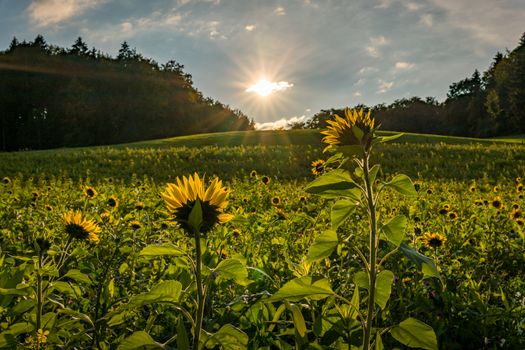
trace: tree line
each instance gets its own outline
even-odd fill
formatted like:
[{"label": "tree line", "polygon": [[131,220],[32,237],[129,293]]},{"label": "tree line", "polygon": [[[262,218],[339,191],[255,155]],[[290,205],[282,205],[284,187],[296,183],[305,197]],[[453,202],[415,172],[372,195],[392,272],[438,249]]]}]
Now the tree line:
[{"label": "tree line", "polygon": [[7,49],[0,52],[0,150],[41,149],[61,147],[112,144],[198,133],[254,129],[254,122],[238,110],[206,97],[193,86],[192,76],[184,71],[184,66],[173,59],[162,65],[144,56],[123,42],[117,56],[113,57],[94,48],[90,49],[80,36],[70,48],[49,45],[40,34],[32,42],[20,42],[14,37]]},{"label": "tree line", "polygon": [[[373,106],[359,105],[354,107],[372,111],[376,119],[380,121],[384,130],[401,131],[419,133],[428,133],[459,136],[486,137],[508,135],[525,134],[525,34],[523,34],[518,45],[514,50],[496,54],[489,68],[481,74],[477,69],[471,76],[450,85],[446,100],[440,103],[433,97],[422,98],[416,97],[399,99],[388,105],[382,104]],[[292,125],[291,128],[324,128],[327,120],[334,114],[343,115],[343,108],[333,108],[320,111],[305,123]]]}]

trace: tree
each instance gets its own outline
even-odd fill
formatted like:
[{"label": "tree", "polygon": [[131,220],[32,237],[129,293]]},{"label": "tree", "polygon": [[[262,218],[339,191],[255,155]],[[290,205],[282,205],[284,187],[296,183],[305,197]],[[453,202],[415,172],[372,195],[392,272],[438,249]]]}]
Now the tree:
[{"label": "tree", "polygon": [[74,55],[86,55],[88,52],[88,47],[81,37],[78,37],[75,42],[72,46],[70,53]]}]

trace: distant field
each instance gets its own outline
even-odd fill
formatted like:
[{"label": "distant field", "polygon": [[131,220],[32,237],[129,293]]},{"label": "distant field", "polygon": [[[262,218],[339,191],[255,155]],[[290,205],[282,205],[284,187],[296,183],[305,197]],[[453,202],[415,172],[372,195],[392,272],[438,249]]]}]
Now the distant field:
[{"label": "distant field", "polygon": [[[315,159],[328,157],[322,151],[321,136],[318,130],[293,130],[289,131],[266,131],[232,132],[195,135],[109,146],[58,149],[54,150],[0,153],[0,176],[42,177],[47,178],[57,176],[77,178],[89,177],[95,180],[107,177],[117,178],[127,181],[134,177],[149,177],[162,182],[183,174],[196,171],[219,175],[226,179],[247,175],[252,169],[283,179],[311,179],[310,164]],[[405,134],[394,142],[380,147],[375,154],[380,157],[385,172],[402,171],[416,178],[473,179],[486,177],[492,181],[519,176],[525,172],[525,146],[516,138],[501,142],[492,140],[415,134]]]}]

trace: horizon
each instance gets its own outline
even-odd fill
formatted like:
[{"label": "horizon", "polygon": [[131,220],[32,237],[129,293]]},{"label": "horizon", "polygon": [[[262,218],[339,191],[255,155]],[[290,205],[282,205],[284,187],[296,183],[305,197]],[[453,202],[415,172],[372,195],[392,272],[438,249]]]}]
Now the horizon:
[{"label": "horizon", "polygon": [[524,31],[521,19],[525,17],[525,3],[514,1],[493,3],[489,1],[444,1],[430,0],[422,2],[398,1],[360,1],[349,3],[341,1],[268,1],[261,4],[254,1],[201,0],[157,1],[147,3],[104,0],[71,0],[11,1],[0,1],[0,48],[7,48],[12,38],[30,41],[40,34],[51,44],[69,48],[80,35],[88,45],[114,56],[124,41],[144,55],[161,63],[173,59],[185,66],[185,72],[193,76],[194,86],[205,95],[241,110],[257,123],[278,126],[289,121],[305,120],[321,110],[359,104],[374,105],[412,96],[434,97],[443,102],[450,84],[469,76],[477,69],[482,72],[489,66],[495,54],[515,47]]}]

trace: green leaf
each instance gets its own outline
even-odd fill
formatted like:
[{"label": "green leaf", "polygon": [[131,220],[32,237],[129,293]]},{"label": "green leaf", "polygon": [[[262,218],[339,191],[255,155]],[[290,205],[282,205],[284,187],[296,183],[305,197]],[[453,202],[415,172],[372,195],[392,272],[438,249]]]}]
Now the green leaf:
[{"label": "green leaf", "polygon": [[343,199],[338,201],[332,206],[331,213],[331,222],[332,230],[336,230],[354,211],[359,202]]},{"label": "green leaf", "polygon": [[373,183],[374,183],[375,180],[380,169],[380,165],[379,164],[375,164],[370,170],[369,173],[370,182]]},{"label": "green leaf", "polygon": [[389,182],[385,184],[385,185],[402,194],[405,195],[414,197],[418,195],[410,178],[406,175],[402,174],[398,174]]},{"label": "green leaf", "polygon": [[434,263],[433,259],[429,258],[406,245],[405,243],[402,243],[400,247],[404,253],[411,261],[417,265],[419,269],[423,272],[424,276],[434,277],[439,278],[439,273]]},{"label": "green leaf", "polygon": [[92,283],[91,279],[85,274],[76,269],[71,269],[73,270],[70,270],[63,276],[74,280],[77,282],[88,284],[88,285]]},{"label": "green leaf", "polygon": [[414,347],[430,350],[437,350],[438,346],[436,336],[432,327],[414,318],[408,318],[393,328],[390,332],[394,338],[403,344],[409,347]]},{"label": "green leaf", "polygon": [[89,324],[94,328],[94,324],[89,316],[80,312],[67,308],[63,308],[65,309],[59,309],[58,312],[60,314],[65,314],[70,316],[76,319],[79,319]]},{"label": "green leaf", "polygon": [[346,145],[344,146],[335,146],[331,147],[336,151],[334,152],[339,152],[343,154],[343,155],[347,157],[352,158],[355,156],[358,156],[363,154],[364,150],[363,151],[363,146],[359,145]]},{"label": "green leaf", "polygon": [[196,199],[196,200],[188,218],[188,223],[195,231],[199,231],[201,225],[203,221],[203,217],[201,204],[199,199]]},{"label": "green leaf", "polygon": [[343,197],[345,196],[358,201],[360,200],[360,191],[356,184],[352,179],[350,175],[347,171],[340,169],[336,169],[325,174],[317,178],[305,187],[306,192],[328,198]]},{"label": "green leaf", "polygon": [[0,288],[0,295],[19,295],[21,296],[28,295],[30,291],[31,287],[27,286],[29,287],[19,288]]},{"label": "green leaf", "polygon": [[184,318],[180,317],[177,323],[177,348],[180,349],[190,349],[190,345],[188,337],[186,330],[184,326],[183,319]]},{"label": "green leaf", "polygon": [[218,345],[224,349],[233,350],[237,350],[246,349],[248,344],[248,336],[241,330],[237,328],[230,324],[226,324],[210,337],[206,343],[206,348],[212,348]]},{"label": "green leaf", "polygon": [[[391,287],[393,282],[394,274],[388,270],[384,270],[378,273],[376,277],[375,290],[375,303],[382,309],[384,309],[390,297],[391,291]],[[369,278],[368,274],[362,271],[358,271],[354,276],[354,283],[359,287],[364,289],[369,290]]]},{"label": "green leaf", "polygon": [[185,252],[181,249],[171,244],[152,244],[154,245],[149,245],[142,249],[138,256],[154,257],[163,256],[180,256],[185,255]]},{"label": "green leaf", "polygon": [[360,143],[364,135],[364,133],[360,128],[355,125],[352,128],[352,132],[357,139],[358,139]]},{"label": "green leaf", "polygon": [[117,348],[117,350],[141,350],[160,349],[164,349],[163,345],[153,340],[149,334],[143,331],[137,331],[127,338],[122,341]]},{"label": "green leaf", "polygon": [[300,308],[297,304],[290,304],[289,303],[288,308],[292,313],[294,326],[296,330],[300,337],[305,337],[307,332],[306,324]]},{"label": "green leaf", "polygon": [[381,227],[382,232],[388,241],[397,247],[402,243],[405,235],[405,229],[407,221],[406,217],[402,215],[399,215],[390,220],[389,222]]},{"label": "green leaf", "polygon": [[310,298],[313,300],[320,300],[325,298],[334,294],[327,279],[317,277],[306,276],[294,279],[288,282],[272,296],[266,301],[271,302],[283,300],[287,300],[291,302],[298,301],[305,298]]},{"label": "green leaf", "polygon": [[379,332],[377,332],[375,338],[375,349],[373,350],[384,350],[384,347],[381,336]]},{"label": "green leaf", "polygon": [[139,294],[132,297],[129,302],[129,306],[142,306],[154,303],[176,303],[179,301],[182,289],[182,285],[180,282],[173,280],[166,280],[152,287],[149,292]]},{"label": "green leaf", "polygon": [[400,134],[396,134],[389,136],[383,136],[378,138],[379,142],[388,142],[396,139],[404,135],[403,133],[398,133]]},{"label": "green leaf", "polygon": [[244,264],[240,260],[236,259],[225,259],[220,262],[214,270],[221,278],[228,280],[233,280],[237,283],[241,285],[247,285],[252,282],[248,278],[248,273],[246,268]]},{"label": "green leaf", "polygon": [[331,255],[333,251],[337,246],[339,242],[338,240],[337,233],[333,230],[326,230],[321,233],[315,240],[313,244],[309,248],[307,257],[308,261],[312,262],[318,260],[323,259]]}]

